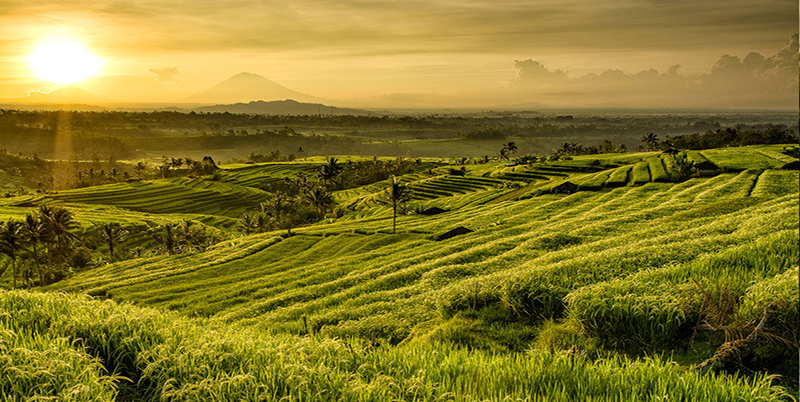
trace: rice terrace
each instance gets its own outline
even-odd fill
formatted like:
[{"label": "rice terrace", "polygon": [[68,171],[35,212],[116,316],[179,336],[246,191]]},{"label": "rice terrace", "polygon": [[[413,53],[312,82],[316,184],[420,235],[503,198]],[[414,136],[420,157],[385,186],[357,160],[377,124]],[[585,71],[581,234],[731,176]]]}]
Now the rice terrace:
[{"label": "rice terrace", "polygon": [[183,2],[36,0],[3,4],[0,14],[0,106],[0,402],[45,401],[542,401],[799,401],[800,387],[800,167],[797,5],[783,1],[672,2],[512,0],[337,2],[232,0]]}]

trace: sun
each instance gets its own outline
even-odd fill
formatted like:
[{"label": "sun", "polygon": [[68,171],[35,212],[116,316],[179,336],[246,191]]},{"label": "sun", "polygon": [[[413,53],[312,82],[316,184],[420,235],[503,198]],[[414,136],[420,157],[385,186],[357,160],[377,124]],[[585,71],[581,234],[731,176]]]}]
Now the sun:
[{"label": "sun", "polygon": [[67,39],[58,39],[36,45],[29,58],[30,67],[39,78],[46,81],[64,85],[78,82],[97,75],[101,62],[100,58],[93,54],[79,41]]}]

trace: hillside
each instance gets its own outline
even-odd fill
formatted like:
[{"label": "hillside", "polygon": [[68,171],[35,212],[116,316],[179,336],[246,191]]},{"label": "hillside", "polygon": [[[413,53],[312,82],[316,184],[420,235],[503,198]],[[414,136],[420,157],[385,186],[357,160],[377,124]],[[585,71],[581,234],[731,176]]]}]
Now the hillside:
[{"label": "hillside", "polygon": [[[360,341],[279,334],[201,319],[186,319],[175,314],[73,296],[0,291],[0,337],[1,367],[0,387],[11,400],[50,395],[61,400],[79,401],[148,400],[254,400],[361,401],[412,400],[501,400],[499,396],[554,401],[589,400],[647,400],[663,394],[681,400],[730,401],[778,400],[789,396],[766,376],[757,374],[753,379],[688,373],[660,358],[636,360],[620,357],[596,361],[574,354],[532,350],[522,355],[504,355],[453,348],[445,345],[417,344],[391,348]],[[631,388],[630,379],[635,378],[637,385]]]},{"label": "hillside", "polygon": [[263,100],[268,101],[292,99],[302,102],[321,102],[321,99],[289,89],[262,76],[246,72],[242,72],[231,77],[205,91],[192,95],[184,100],[184,102],[221,104],[246,102]]},{"label": "hillside", "polygon": [[286,115],[369,115],[373,113],[365,110],[345,108],[324,105],[319,103],[306,103],[298,102],[292,99],[265,102],[261,100],[247,103],[237,103],[233,104],[208,106],[193,109],[199,112],[216,112],[220,113],[225,112],[243,114],[263,114]]},{"label": "hillside", "polygon": [[[500,400],[506,396],[531,396],[545,400],[654,400],[663,395],[686,400],[781,399],[778,384],[796,394],[797,367],[791,357],[797,353],[800,178],[797,171],[780,168],[796,158],[783,153],[785,144],[689,151],[692,162],[711,161],[721,169],[716,175],[678,180],[670,173],[674,159],[659,152],[588,155],[527,165],[499,162],[453,165],[418,160],[413,171],[398,177],[411,193],[392,234],[392,209],[385,204],[386,179],[332,192],[337,208],[315,224],[246,235],[236,231],[243,213],[256,209],[275,189],[318,171],[326,162],[317,160],[225,166],[213,176],[163,179],[84,188],[36,198],[11,198],[0,204],[2,217],[21,216],[43,203],[69,206],[82,220],[113,220],[132,226],[138,220],[196,219],[221,234],[220,242],[205,249],[173,255],[153,253],[80,272],[45,289],[90,295],[106,302],[51,295],[0,292],[0,300],[51,305],[62,317],[38,333],[71,339],[91,334],[92,350],[125,349],[114,373],[147,380],[123,392],[180,399],[202,398],[257,399],[237,392],[325,401],[334,393],[342,400],[404,398],[431,400],[447,393],[460,400]],[[743,366],[759,375],[734,374],[726,359],[713,368],[717,375],[703,375],[691,368],[712,357],[725,340],[742,338],[755,331],[767,339]],[[182,361],[194,361],[191,367],[208,367],[220,381],[200,387],[196,375],[176,372]],[[346,166],[377,165],[378,159],[351,157],[341,163]],[[641,388],[612,385],[627,375],[641,379]],[[460,226],[472,231],[443,241],[437,237]],[[578,191],[559,195],[552,190],[564,182],[574,183]],[[108,381],[95,366],[96,377],[73,381]],[[492,379],[481,377],[477,367],[491,367],[490,371]],[[154,358],[162,350],[173,350],[165,362]],[[196,355],[185,352],[200,344],[210,345]],[[209,363],[225,352],[230,360],[223,364]],[[25,316],[15,313],[5,325],[13,326]],[[296,364],[318,367],[315,371],[298,371]],[[422,214],[430,207],[441,208],[437,215]],[[72,349],[65,344],[57,347],[67,357]],[[273,350],[287,350],[277,362]],[[486,387],[469,386],[480,377]],[[128,339],[126,346],[105,340]]]}]

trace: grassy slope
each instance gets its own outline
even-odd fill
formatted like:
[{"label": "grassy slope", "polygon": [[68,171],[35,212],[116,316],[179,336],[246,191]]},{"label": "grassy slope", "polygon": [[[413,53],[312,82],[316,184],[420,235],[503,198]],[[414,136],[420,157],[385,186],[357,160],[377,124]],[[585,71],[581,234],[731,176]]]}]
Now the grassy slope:
[{"label": "grassy slope", "polygon": [[567,401],[581,400],[610,401],[650,400],[757,401],[788,397],[782,389],[772,385],[770,376],[757,375],[749,380],[735,376],[703,376],[657,358],[636,360],[616,356],[595,361],[577,354],[536,351],[513,355],[464,350],[436,344],[417,344],[387,348],[360,341],[274,334],[261,330],[203,320],[191,320],[169,313],[66,295],[0,291],[0,366],[4,374],[0,379],[0,389],[4,400],[26,400],[52,396],[64,401],[159,400],[221,400],[252,401],[260,400],[357,401],[420,400],[498,401],[502,400]]},{"label": "grassy slope", "polygon": [[[679,184],[656,183],[597,192],[581,192],[571,195],[547,195],[516,202],[469,206],[434,217],[412,215],[400,217],[401,235],[388,235],[388,216],[338,222],[298,229],[296,236],[284,239],[269,233],[222,243],[206,253],[128,261],[106,266],[57,285],[60,289],[108,294],[115,299],[132,301],[233,320],[298,330],[304,315],[317,330],[334,334],[364,335],[373,332],[399,340],[408,336],[416,325],[437,317],[440,311],[456,311],[470,306],[476,284],[480,303],[501,302],[525,315],[550,317],[563,315],[563,298],[573,290],[651,268],[690,261],[703,254],[721,250],[776,232],[797,230],[797,185],[785,187],[797,173],[774,171],[762,180],[784,182],[780,193],[752,194],[751,188],[769,188],[771,184],[758,185],[759,176],[747,171],[694,180]],[[463,224],[477,232],[442,242],[433,241],[432,236]]]},{"label": "grassy slope", "polygon": [[[368,337],[374,334],[397,342],[430,339],[471,342],[465,331],[495,331],[507,321],[476,328],[477,321],[467,321],[462,330],[452,325],[466,316],[499,309],[533,329],[545,318],[567,319],[591,337],[606,338],[609,344],[662,348],[687,337],[686,329],[705,311],[698,285],[715,295],[727,292],[746,301],[731,316],[746,329],[766,303],[777,300],[797,304],[797,285],[785,279],[796,274],[797,256],[798,172],[774,170],[786,160],[778,147],[741,147],[741,156],[728,149],[692,152],[693,160],[711,159],[728,171],[715,177],[670,184],[663,175],[670,162],[655,153],[585,156],[566,161],[528,166],[469,165],[464,179],[435,173],[403,176],[403,180],[416,189],[418,206],[439,206],[452,211],[436,216],[407,215],[399,217],[400,234],[390,235],[391,210],[373,203],[382,183],[336,193],[338,202],[354,209],[339,220],[296,229],[294,237],[284,238],[273,232],[226,241],[202,253],[131,260],[112,264],[78,275],[51,288],[106,296],[116,300],[172,309],[184,315],[214,316],[209,322],[222,328],[232,322],[297,334],[309,331],[330,335]],[[258,190],[244,186],[275,179],[264,169],[275,169],[279,178],[292,173],[276,163],[261,166],[245,165],[223,173],[221,182],[207,185],[206,180],[171,179],[146,185],[169,185],[198,191],[224,185],[229,190],[254,193]],[[743,263],[748,255],[777,254],[792,256],[770,262],[767,268],[739,270],[706,268]],[[97,213],[97,220],[121,210],[118,219],[144,219],[148,215],[100,206],[80,207],[73,203],[82,214]],[[535,195],[568,179],[586,190],[570,195]],[[433,241],[434,236],[462,224],[476,232],[442,242]],[[199,210],[209,219],[227,219],[213,214],[230,209],[221,198]],[[797,311],[783,307],[780,314],[785,332],[797,326]],[[593,160],[622,166],[597,172],[582,172],[582,167]],[[85,189],[85,196],[102,201],[103,194]],[[751,154],[774,161],[767,164],[750,160]],[[0,213],[12,215],[20,210],[4,206]],[[172,220],[172,214],[154,215]],[[603,328],[621,329],[616,334]]]}]

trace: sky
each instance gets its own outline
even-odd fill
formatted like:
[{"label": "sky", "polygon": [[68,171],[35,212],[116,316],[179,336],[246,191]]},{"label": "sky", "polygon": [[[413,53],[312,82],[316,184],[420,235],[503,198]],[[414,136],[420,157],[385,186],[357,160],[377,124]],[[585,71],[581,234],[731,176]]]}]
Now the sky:
[{"label": "sky", "polygon": [[519,104],[592,107],[623,106],[735,108],[796,108],[798,103],[797,56],[798,1],[794,0],[603,0],[402,0],[229,0],[157,1],[143,0],[93,1],[76,0],[42,1],[0,0],[0,98],[22,98],[31,91],[51,90],[56,84],[37,77],[27,58],[38,44],[64,38],[80,42],[102,61],[96,75],[74,85],[111,100],[138,102],[175,102],[202,91],[242,71],[258,74],[289,88],[321,98],[375,106],[490,106]]}]

